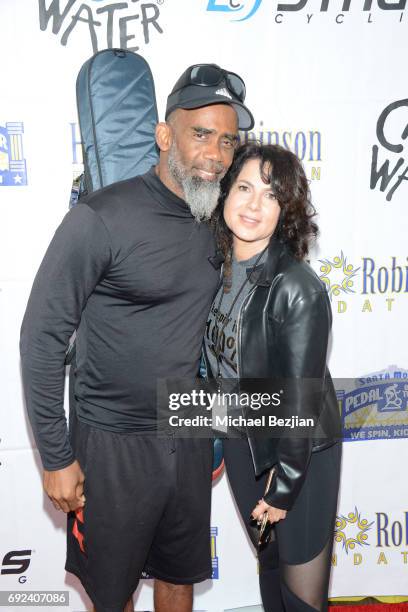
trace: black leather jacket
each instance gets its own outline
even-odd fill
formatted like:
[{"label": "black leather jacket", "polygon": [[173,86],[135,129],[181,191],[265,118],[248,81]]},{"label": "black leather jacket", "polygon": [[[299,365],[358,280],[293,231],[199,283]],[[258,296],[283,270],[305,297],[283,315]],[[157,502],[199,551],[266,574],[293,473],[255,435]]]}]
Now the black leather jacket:
[{"label": "black leather jacket", "polygon": [[[275,464],[276,470],[269,493],[265,497],[265,501],[272,506],[288,510],[292,507],[304,481],[311,453],[328,447],[341,438],[341,424],[338,404],[333,384],[326,363],[328,342],[332,319],[330,302],[324,285],[307,263],[297,261],[283,244],[276,240],[271,240],[266,263],[257,267],[251,276],[256,282],[242,303],[238,316],[236,341],[238,376],[240,380],[259,378],[281,378],[302,381],[307,378],[318,382],[318,394],[311,400],[301,393],[295,394],[290,406],[291,414],[303,417],[312,415],[317,426],[310,437],[292,437],[272,438],[247,436],[257,476]],[[209,363],[206,358],[207,374],[211,376]]]}]

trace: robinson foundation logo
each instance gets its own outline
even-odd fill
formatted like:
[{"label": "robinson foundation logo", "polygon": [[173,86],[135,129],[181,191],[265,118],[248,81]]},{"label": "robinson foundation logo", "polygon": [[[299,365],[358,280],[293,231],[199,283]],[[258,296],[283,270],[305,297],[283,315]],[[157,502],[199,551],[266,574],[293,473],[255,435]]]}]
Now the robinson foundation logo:
[{"label": "robinson foundation logo", "polygon": [[333,311],[338,314],[343,314],[357,309],[364,313],[371,313],[378,309],[388,312],[393,312],[398,308],[406,307],[406,299],[408,295],[408,257],[403,258],[392,256],[381,261],[377,258],[365,256],[359,259],[349,257],[342,250],[335,254],[317,261],[315,267],[320,279],[325,285],[333,305]]},{"label": "robinson foundation logo", "polygon": [[94,54],[100,49],[118,47],[132,51],[137,52],[141,46],[149,44],[154,36],[163,33],[160,20],[160,10],[159,6],[164,0],[157,0],[157,2],[141,2],[136,6],[133,2],[107,2],[103,0],[88,0],[88,3],[77,0],[67,0],[61,8],[59,0],[38,0],[39,10],[39,26],[42,31],[51,31],[53,35],[58,36],[61,46],[66,46],[71,40],[72,33],[85,32],[89,39]]},{"label": "robinson foundation logo", "polygon": [[368,564],[373,564],[384,567],[391,563],[408,565],[408,512],[405,511],[398,515],[383,511],[372,512],[370,516],[356,507],[347,514],[341,514],[336,517],[334,536],[335,545],[332,557],[332,565],[350,564],[357,566]]},{"label": "robinson foundation logo", "polygon": [[340,2],[333,0],[287,0],[283,2],[277,2],[258,0],[207,0],[207,11],[227,15],[231,21],[245,21],[251,18],[262,9],[263,15],[267,13],[276,24],[281,24],[289,21],[292,15],[297,14],[303,16],[306,24],[324,19],[340,25],[347,22],[352,18],[358,16],[360,20],[370,24],[375,22],[383,17],[385,12],[392,13],[392,22],[397,24],[403,22],[406,17],[406,0],[364,0],[364,2],[357,2],[350,0],[344,0]]},{"label": "robinson foundation logo", "polygon": [[261,120],[258,127],[256,127],[251,131],[241,132],[239,136],[240,138],[240,143],[257,142],[261,144],[278,144],[295,153],[302,162],[310,180],[320,180],[321,176],[321,172],[323,140],[323,136],[321,131],[317,129],[302,127],[297,128],[293,127],[289,128],[269,127]]},{"label": "robinson foundation logo", "polygon": [[354,293],[354,280],[360,268],[356,268],[353,264],[347,262],[347,259],[341,251],[340,256],[336,256],[331,259],[319,260],[321,264],[320,271],[321,273],[320,278],[325,284],[329,294],[330,298],[344,294]]},{"label": "robinson foundation logo", "polygon": [[336,517],[335,530],[335,542],[342,543],[343,550],[348,554],[348,552],[360,547],[368,546],[367,538],[368,538],[367,532],[371,529],[374,521],[369,523],[367,519],[361,517],[361,515],[355,507],[354,512],[350,512],[346,516],[342,515]]}]

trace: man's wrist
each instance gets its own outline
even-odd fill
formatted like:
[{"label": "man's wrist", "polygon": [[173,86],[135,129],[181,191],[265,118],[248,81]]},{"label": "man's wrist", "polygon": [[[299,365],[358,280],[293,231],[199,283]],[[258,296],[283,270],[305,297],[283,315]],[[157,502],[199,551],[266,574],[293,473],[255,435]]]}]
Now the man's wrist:
[{"label": "man's wrist", "polygon": [[49,471],[49,472],[61,470],[71,465],[75,462],[75,458],[72,454],[72,457],[68,459],[63,462],[57,463],[51,463],[53,464],[45,463],[43,461],[43,467],[45,471]]}]

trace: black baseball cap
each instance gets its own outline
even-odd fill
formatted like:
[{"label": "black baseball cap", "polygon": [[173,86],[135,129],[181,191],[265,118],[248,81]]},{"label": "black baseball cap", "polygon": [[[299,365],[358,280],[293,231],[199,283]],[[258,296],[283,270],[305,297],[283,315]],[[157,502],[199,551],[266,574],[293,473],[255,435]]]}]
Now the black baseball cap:
[{"label": "black baseball cap", "polygon": [[244,103],[246,91],[243,79],[235,73],[225,70],[214,64],[197,64],[190,67],[180,76],[167,99],[165,120],[176,108],[193,109],[215,104],[226,103],[234,108],[238,117],[238,126],[240,130],[251,130],[254,125],[254,118]]}]

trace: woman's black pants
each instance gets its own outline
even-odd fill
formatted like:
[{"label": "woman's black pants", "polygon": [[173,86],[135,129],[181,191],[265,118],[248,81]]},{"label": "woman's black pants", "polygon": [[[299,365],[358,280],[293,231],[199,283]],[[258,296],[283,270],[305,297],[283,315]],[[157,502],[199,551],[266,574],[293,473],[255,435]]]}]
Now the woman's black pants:
[{"label": "woman's black pants", "polygon": [[[341,443],[338,442],[329,448],[313,453],[309,464],[305,481],[292,509],[288,512],[286,518],[275,524],[273,540],[258,554],[260,587],[262,600],[265,612],[296,612],[327,611],[327,606],[333,537],[336,514],[341,460]],[[229,481],[241,516],[251,540],[255,547],[255,532],[249,521],[250,515],[257,503],[263,496],[265,488],[266,474],[255,478],[250,450],[246,439],[225,439],[224,444],[224,456]]]}]

